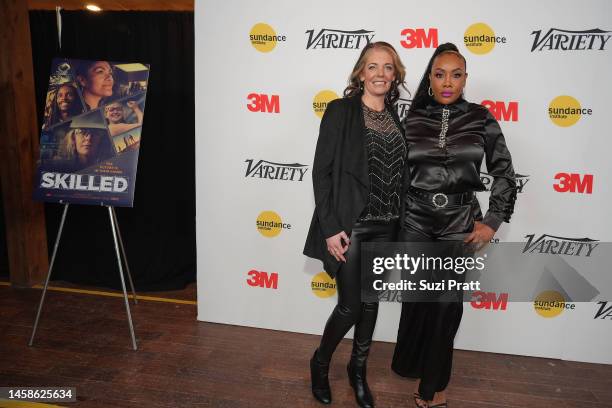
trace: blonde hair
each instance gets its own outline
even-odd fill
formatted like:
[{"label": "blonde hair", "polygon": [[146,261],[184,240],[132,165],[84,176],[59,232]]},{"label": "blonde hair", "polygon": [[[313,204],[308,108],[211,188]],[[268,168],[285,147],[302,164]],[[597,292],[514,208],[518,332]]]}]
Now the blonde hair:
[{"label": "blonde hair", "polygon": [[405,76],[406,74],[405,67],[396,51],[392,45],[382,40],[377,42],[369,43],[362,51],[349,77],[349,83],[343,92],[344,97],[350,97],[358,94],[362,92],[359,76],[362,72],[365,66],[367,57],[371,49],[381,49],[387,51],[392,57],[395,73],[395,79],[392,83],[389,91],[385,96],[385,101],[389,104],[394,104],[399,98],[399,86],[405,87]]},{"label": "blonde hair", "polygon": [[77,157],[76,148],[75,133],[76,129],[70,129],[66,134],[63,139],[59,146],[58,154],[61,159],[68,160],[73,160]]},{"label": "blonde hair", "polygon": [[[105,144],[106,138],[102,129],[82,128],[71,128],[66,134],[59,146],[58,153],[58,158],[69,161],[77,160],[78,156],[76,145],[76,136],[75,134],[77,130],[89,132],[91,136],[98,139],[97,151],[95,152],[95,156],[100,156],[104,154],[106,148]],[[98,160],[95,158],[91,160]]]}]

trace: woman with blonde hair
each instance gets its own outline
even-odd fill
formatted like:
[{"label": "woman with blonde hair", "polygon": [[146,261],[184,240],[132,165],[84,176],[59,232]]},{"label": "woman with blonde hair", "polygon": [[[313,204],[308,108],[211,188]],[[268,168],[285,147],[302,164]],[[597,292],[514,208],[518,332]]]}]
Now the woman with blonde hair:
[{"label": "woman with blonde hair", "polygon": [[77,171],[96,164],[102,160],[106,159],[113,155],[112,147],[109,140],[107,131],[102,119],[99,116],[99,112],[94,112],[74,118],[71,123],[70,128],[59,145],[58,158],[63,161],[67,171]]},{"label": "woman with blonde hair", "polygon": [[312,174],[315,199],[315,208],[303,254],[323,261],[326,272],[337,281],[338,303],[328,319],[319,345],[310,362],[313,395],[321,403],[330,405],[332,398],[328,378],[329,364],[336,347],[349,330],[354,327],[353,350],[347,368],[350,384],[354,390],[356,401],[360,407],[374,407],[374,401],[366,380],[366,365],[378,312],[378,303],[365,303],[361,301],[361,264],[360,243],[365,242],[386,242],[394,240],[400,211],[401,178],[406,150],[405,142],[394,105],[399,97],[399,87],[404,85],[405,69],[393,47],[386,42],[375,42],[367,45],[362,51],[353,69],[343,98],[330,102],[321,121]]}]

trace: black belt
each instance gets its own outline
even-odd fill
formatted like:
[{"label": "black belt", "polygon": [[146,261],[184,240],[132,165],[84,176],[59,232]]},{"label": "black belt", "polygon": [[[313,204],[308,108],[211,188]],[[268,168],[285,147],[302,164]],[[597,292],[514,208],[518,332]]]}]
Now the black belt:
[{"label": "black belt", "polygon": [[407,192],[411,195],[430,205],[432,205],[438,208],[443,208],[449,206],[461,206],[472,202],[474,197],[474,192],[454,193],[449,194],[438,192],[431,192],[413,187],[409,187]]}]

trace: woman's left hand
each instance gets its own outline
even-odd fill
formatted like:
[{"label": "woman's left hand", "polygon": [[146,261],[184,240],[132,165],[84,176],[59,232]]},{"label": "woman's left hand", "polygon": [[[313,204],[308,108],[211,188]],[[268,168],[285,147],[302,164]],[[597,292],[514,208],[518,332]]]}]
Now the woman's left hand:
[{"label": "woman's left hand", "polygon": [[477,245],[477,249],[480,249],[490,242],[493,237],[496,231],[487,225],[481,222],[475,221],[473,232],[468,235],[464,240],[465,243],[473,243]]}]

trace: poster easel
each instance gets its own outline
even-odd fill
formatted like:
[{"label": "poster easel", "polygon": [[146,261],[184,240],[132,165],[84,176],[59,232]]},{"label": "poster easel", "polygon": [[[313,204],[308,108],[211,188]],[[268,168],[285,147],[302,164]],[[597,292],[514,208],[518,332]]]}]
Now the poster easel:
[{"label": "poster easel", "polygon": [[[110,221],[119,270],[125,305],[132,343],[133,350],[137,350],[137,346],[125,282],[123,268],[123,263],[125,263],[125,267],[132,292],[135,305],[137,302],[137,298],[129,268],[125,251],[114,207],[110,206],[106,206],[108,209]],[[65,221],[68,209],[70,204],[65,203],[57,236],[55,242],[48,273],[46,277],[31,336],[28,346],[32,346],[37,329],[54,263]]]}]

